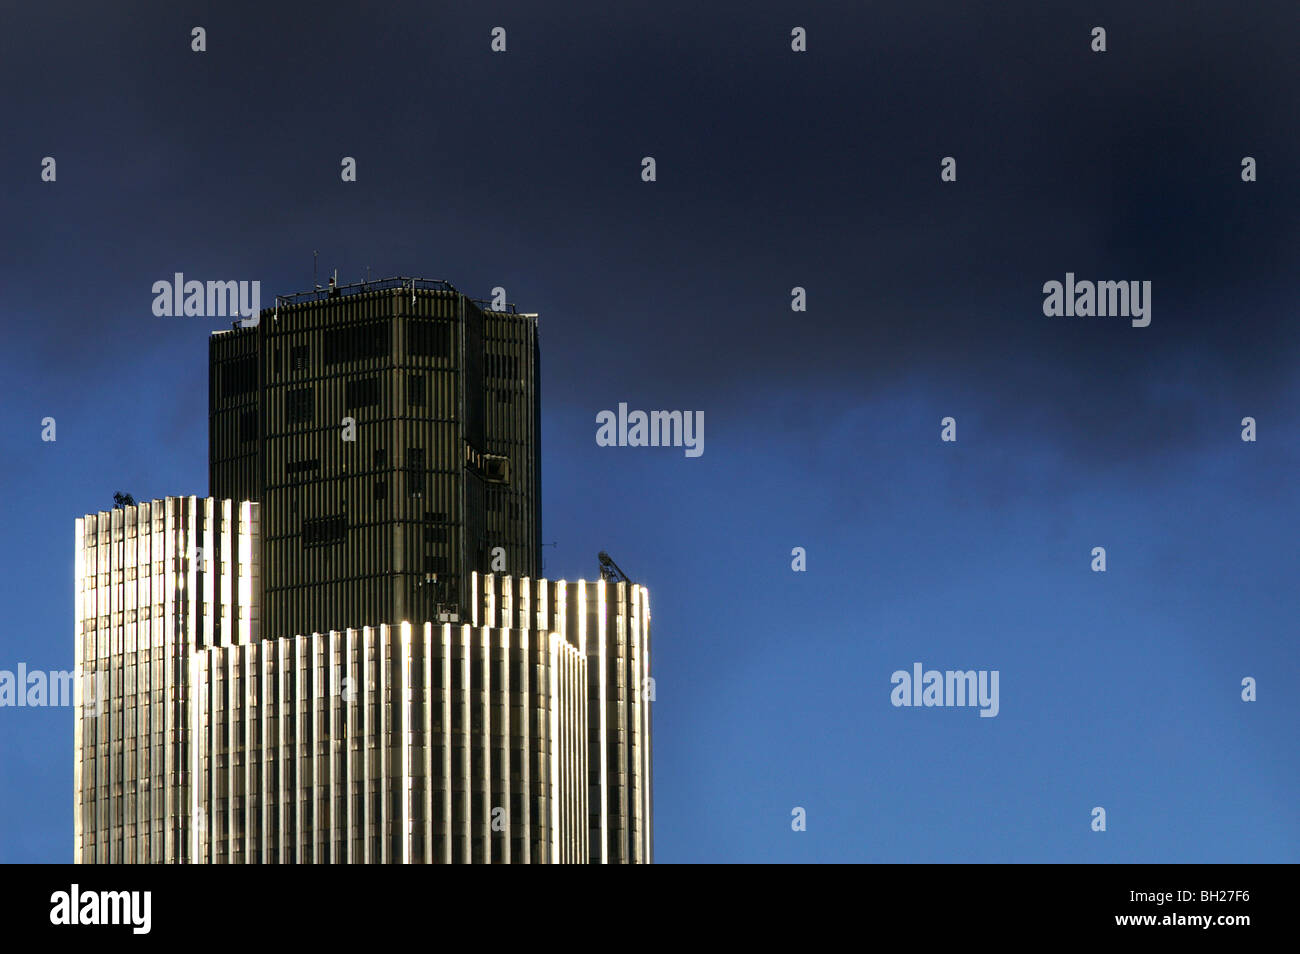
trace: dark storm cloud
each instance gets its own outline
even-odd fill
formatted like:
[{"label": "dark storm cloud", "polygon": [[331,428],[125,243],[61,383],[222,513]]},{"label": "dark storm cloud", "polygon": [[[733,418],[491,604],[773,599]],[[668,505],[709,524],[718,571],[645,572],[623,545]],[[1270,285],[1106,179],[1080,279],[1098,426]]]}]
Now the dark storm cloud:
[{"label": "dark storm cloud", "polygon": [[[12,355],[32,357],[55,381],[127,351],[133,329],[204,373],[206,326],[162,325],[148,311],[148,284],[173,273],[263,280],[263,298],[308,287],[311,249],[350,281],[364,268],[448,278],[478,296],[500,283],[523,308],[542,312],[547,413],[582,413],[623,401],[739,413],[772,388],[823,388],[850,403],[905,385],[995,417],[1006,432],[1054,435],[1087,452],[1146,455],[1201,439],[1222,420],[1275,412],[1296,365],[1292,288],[1297,220],[1294,41],[1300,21],[1293,4],[1189,10],[1173,2],[1133,9],[1123,3],[1060,11],[1019,3],[982,11],[950,2],[804,11],[781,4],[711,12],[686,3],[605,6],[439,11],[424,4],[150,6],[126,11],[41,6],[17,13],[5,32],[6,131],[3,273],[11,307],[39,317],[16,324]],[[1083,278],[1152,281],[1153,325],[1137,330],[1120,319],[1043,317],[1041,285],[1070,271]],[[510,53],[488,53],[488,29],[507,27]],[[37,181],[39,158],[59,158],[58,184]],[[357,185],[338,182],[341,156],[358,157]],[[957,157],[958,183],[939,183],[939,157]],[[208,28],[209,53],[189,52],[191,26]],[[791,26],[808,28],[809,53],[789,52]],[[659,182],[639,181],[641,156],[657,157]],[[791,286],[808,288],[809,312],[790,312]],[[1259,182],[1240,182],[1241,156],[1259,160]],[[1108,29],[1108,53],[1088,50],[1093,25]]]}]

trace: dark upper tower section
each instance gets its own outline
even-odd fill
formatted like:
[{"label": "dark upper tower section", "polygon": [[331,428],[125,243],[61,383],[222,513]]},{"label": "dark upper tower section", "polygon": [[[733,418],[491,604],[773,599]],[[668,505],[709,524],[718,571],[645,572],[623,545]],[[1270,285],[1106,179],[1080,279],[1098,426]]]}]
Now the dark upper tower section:
[{"label": "dark upper tower section", "polygon": [[279,297],[275,307],[262,311],[258,325],[216,333],[210,338],[209,464],[211,496],[261,502],[265,616],[261,629],[269,637],[397,622],[469,618],[470,574],[473,570],[537,577],[540,568],[539,363],[537,318],[533,315],[487,310],[444,281],[396,278]]}]

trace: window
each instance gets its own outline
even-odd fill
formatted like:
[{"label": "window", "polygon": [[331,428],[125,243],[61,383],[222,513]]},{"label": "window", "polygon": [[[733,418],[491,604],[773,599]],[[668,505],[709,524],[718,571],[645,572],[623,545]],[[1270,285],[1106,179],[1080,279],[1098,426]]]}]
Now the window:
[{"label": "window", "polygon": [[511,380],[519,378],[518,359],[512,355],[501,355],[490,353],[485,355],[485,372],[488,377]]},{"label": "window", "polygon": [[330,516],[304,520],[302,526],[302,541],[304,546],[308,547],[333,545],[343,542],[346,536],[346,515],[332,515]]},{"label": "window", "polygon": [[422,496],[424,492],[425,476],[425,453],[423,448],[408,448],[406,454],[406,468],[408,475],[408,485],[410,496]]},{"label": "window", "polygon": [[425,380],[424,375],[409,375],[407,378],[407,402],[409,407],[423,407],[425,404]]},{"label": "window", "polygon": [[416,319],[408,324],[409,349],[412,356],[447,358],[450,354],[450,322],[438,320]]},{"label": "window", "polygon": [[226,362],[221,368],[221,390],[223,398],[249,392],[255,390],[257,386],[257,375],[256,356],[251,355]]},{"label": "window", "polygon": [[386,499],[387,495],[386,490],[386,481],[381,480],[374,483],[374,500],[381,500]]},{"label": "window", "polygon": [[386,449],[380,448],[373,452],[373,466],[376,468],[382,468],[387,466],[387,460]]},{"label": "window", "polygon": [[307,345],[296,346],[291,349],[290,366],[290,371],[301,371],[307,369],[308,357],[309,350]]},{"label": "window", "polygon": [[241,443],[257,440],[258,434],[258,417],[256,409],[240,412],[238,427],[238,438]]},{"label": "window", "polygon": [[345,389],[345,396],[346,406],[350,409],[377,405],[379,401],[379,381],[377,377],[370,377],[346,382]]},{"label": "window", "polygon": [[384,357],[390,354],[390,325],[387,321],[350,324],[327,329],[324,339],[324,360],[327,365],[351,360]]},{"label": "window", "polygon": [[286,411],[288,423],[295,424],[310,423],[313,419],[313,390],[310,386],[289,391],[287,395]]}]

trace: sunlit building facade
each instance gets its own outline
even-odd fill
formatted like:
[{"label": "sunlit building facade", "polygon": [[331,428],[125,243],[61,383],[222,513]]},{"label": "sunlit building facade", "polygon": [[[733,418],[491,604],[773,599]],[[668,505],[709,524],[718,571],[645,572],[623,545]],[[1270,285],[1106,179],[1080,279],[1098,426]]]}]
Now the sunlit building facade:
[{"label": "sunlit building facade", "polygon": [[81,862],[314,863],[645,863],[653,860],[651,761],[649,602],[645,587],[625,582],[563,582],[472,573],[470,621],[454,623],[427,620],[263,639],[260,631],[261,571],[256,561],[259,505],[190,497],[161,499],[77,520],[77,651],[80,670],[106,674],[100,706],[79,705],[76,735],[76,859]]}]

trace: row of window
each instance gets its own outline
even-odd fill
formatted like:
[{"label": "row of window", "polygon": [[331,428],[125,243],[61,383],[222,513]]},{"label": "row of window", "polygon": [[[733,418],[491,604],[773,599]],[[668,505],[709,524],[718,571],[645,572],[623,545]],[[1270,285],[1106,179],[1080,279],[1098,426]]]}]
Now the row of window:
[{"label": "row of window", "polygon": [[[187,570],[191,568],[205,572],[211,572],[212,561],[207,559],[193,562],[183,557],[172,557],[172,564],[175,571]],[[130,581],[137,579],[137,568],[141,579],[150,576],[150,563],[143,562],[137,566],[129,566],[125,568],[125,580]],[[119,567],[111,571],[111,582],[122,582],[124,569]],[[165,561],[156,561],[153,565],[153,575],[163,575]],[[99,583],[106,586],[110,581],[110,571],[99,573]],[[218,563],[222,574],[227,573],[227,561],[223,560]],[[241,566],[241,574],[248,575],[248,564],[244,562]],[[92,572],[87,578],[91,585],[94,586],[95,576]]]},{"label": "row of window", "polygon": [[[378,406],[380,402],[380,379],[376,376],[345,381],[345,407],[350,410]],[[308,424],[314,420],[314,389],[311,385],[290,390],[286,397],[286,419],[288,424]],[[406,399],[409,407],[422,407],[426,405],[426,387],[424,375],[406,375]],[[257,433],[256,411],[241,413],[240,424],[240,442],[256,439]],[[250,418],[246,426],[245,418]]]},{"label": "row of window", "polygon": [[302,542],[305,547],[326,546],[340,543],[345,539],[347,530],[346,515],[332,515],[323,517],[307,519],[302,522]]},{"label": "row of window", "polygon": [[[345,403],[348,410],[379,405],[379,379],[375,377],[346,381],[345,390]],[[314,417],[313,405],[314,395],[311,386],[289,391],[286,406],[286,416],[289,424],[300,424],[311,423]],[[257,440],[259,433],[258,411],[248,410],[240,413],[238,421],[238,439],[241,444]],[[407,375],[407,407],[426,407],[425,377],[421,375]],[[509,391],[493,390],[493,394],[498,404],[513,404],[515,395]]]},{"label": "row of window", "polygon": [[489,353],[485,354],[485,372],[488,377],[510,380],[517,380],[519,376],[519,364],[517,356]]},{"label": "row of window", "polygon": [[[82,632],[87,633],[135,622],[150,620],[151,618],[164,619],[166,615],[163,602],[128,610],[117,611],[112,614],[82,619]],[[248,608],[241,603],[238,607],[238,618],[245,618]],[[209,605],[206,601],[202,603],[202,615],[209,615]],[[226,604],[220,603],[220,617],[226,617]]]},{"label": "row of window", "polygon": [[[124,538],[135,538],[137,534],[137,525],[134,521],[126,524],[124,529],[121,525],[110,532],[106,530],[97,534],[92,522],[87,524],[84,540],[84,546],[88,549],[93,549],[97,543],[104,545],[114,542],[121,542]],[[152,530],[153,534],[161,534],[165,532],[164,520],[159,518],[154,521]],[[217,531],[221,533],[225,532],[227,528],[227,521],[223,515],[219,521]],[[144,519],[139,529],[146,535],[149,531],[148,520]],[[240,522],[240,532],[246,532],[249,527],[246,523]]]},{"label": "row of window", "polygon": [[[388,357],[391,353],[391,324],[387,321],[348,324],[327,329],[324,334],[322,358],[326,366],[336,364],[349,360]],[[408,322],[408,349],[413,356],[449,358],[451,349],[451,325],[448,321],[415,319]],[[306,371],[310,364],[310,347],[304,344],[293,346],[290,350],[288,366],[290,373]],[[275,372],[280,372],[280,349],[275,349]]]}]

